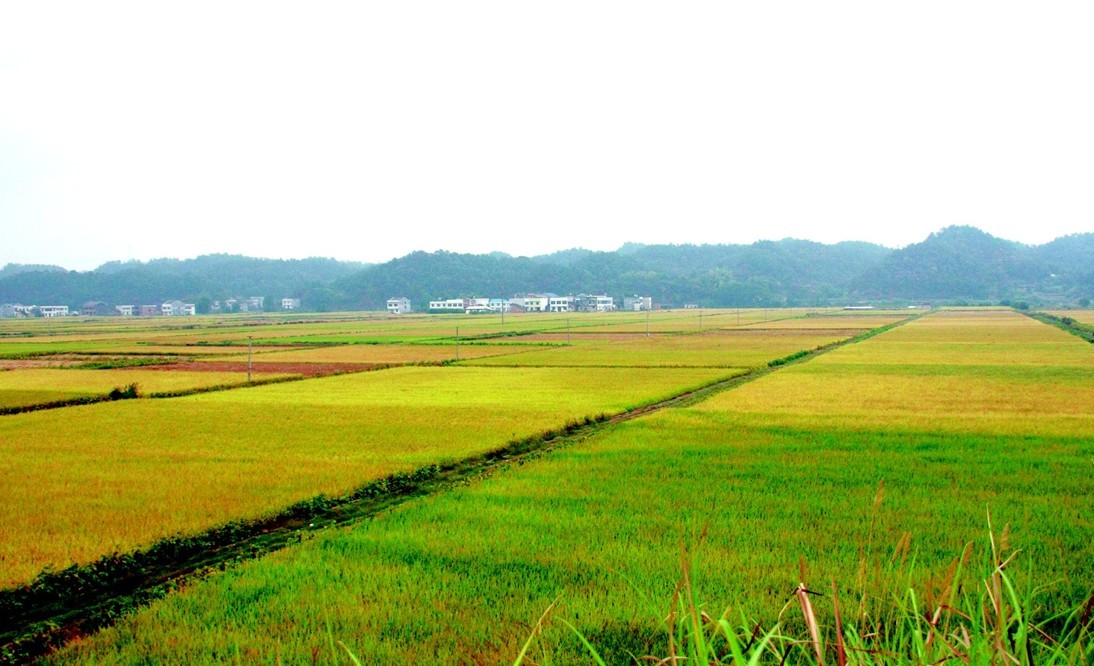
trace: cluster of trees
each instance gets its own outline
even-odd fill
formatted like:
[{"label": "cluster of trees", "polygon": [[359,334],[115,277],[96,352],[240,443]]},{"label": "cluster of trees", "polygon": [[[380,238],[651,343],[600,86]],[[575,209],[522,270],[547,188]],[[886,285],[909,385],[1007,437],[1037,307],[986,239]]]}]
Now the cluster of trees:
[{"label": "cluster of trees", "polygon": [[522,292],[641,294],[667,306],[695,303],[708,307],[764,307],[841,304],[851,301],[1012,302],[1070,304],[1094,297],[1094,233],[1065,236],[1042,246],[1028,246],[997,238],[971,227],[949,227],[899,251],[857,241],[829,245],[799,240],[763,241],[747,245],[626,245],[612,253],[576,249],[530,258],[497,253],[480,255],[420,251],[376,266],[328,259],[271,260],[229,255],[211,255],[190,260],[164,259],[147,262],[111,262],[87,273],[46,266],[9,266],[0,271],[0,301],[78,305],[91,299],[119,303],[153,303],[166,298],[184,298],[206,312],[212,301],[235,296],[266,295],[274,308],[282,297],[299,297],[307,310],[382,309],[390,296],[406,296],[420,309],[428,300],[445,297],[508,296]]}]

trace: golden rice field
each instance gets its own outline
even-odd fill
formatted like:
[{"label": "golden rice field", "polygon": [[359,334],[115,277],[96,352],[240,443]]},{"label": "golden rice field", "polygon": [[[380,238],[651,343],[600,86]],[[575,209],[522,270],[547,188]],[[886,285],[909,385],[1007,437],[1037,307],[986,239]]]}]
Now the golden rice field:
[{"label": "golden rice field", "polygon": [[[19,406],[72,398],[105,395],[115,388],[123,388],[131,384],[137,384],[141,394],[184,391],[214,386],[246,384],[246,373],[194,372],[163,372],[134,368],[101,370],[59,369],[36,368],[0,372],[0,407]],[[263,378],[287,377],[292,375],[266,374]],[[43,399],[35,398],[39,393]]]},{"label": "golden rice field", "polygon": [[895,329],[866,343],[848,346],[824,355],[810,363],[791,367],[761,382],[712,398],[702,408],[723,411],[751,420],[763,419],[849,430],[871,430],[884,427],[917,432],[981,432],[997,434],[1022,433],[1050,436],[1077,437],[1094,432],[1094,352],[1073,336],[1011,311],[944,311]]},{"label": "golden rice field", "polygon": [[382,476],[436,462],[463,458],[586,416],[622,411],[725,376],[725,370],[691,369],[655,371],[613,368],[591,375],[580,370],[540,368],[506,369],[409,367],[165,400],[134,400],[0,417],[0,487],[6,489],[0,507],[0,586],[23,582],[45,567],[82,563],[116,550],[127,551],[175,533],[189,533],[235,519],[262,515],[319,493],[337,494]]},{"label": "golden rice field", "polygon": [[[547,607],[553,609],[529,656],[534,663],[586,663],[589,654],[565,621],[597,647],[608,663],[633,663],[634,656],[667,654],[662,620],[671,608],[682,543],[694,549],[696,603],[715,618],[728,606],[731,618],[772,625],[798,582],[826,591],[838,580],[847,616],[881,613],[908,584],[917,586],[922,610],[967,542],[973,544],[964,590],[980,590],[989,509],[994,519],[996,541],[1021,551],[1011,574],[1024,587],[1043,586],[1037,603],[1041,617],[1083,604],[1094,587],[1094,486],[1089,482],[1094,449],[1094,349],[1078,338],[1009,311],[943,311],[762,377],[689,407],[667,410],[603,430],[599,435],[481,482],[405,504],[370,521],[336,530],[187,587],[53,658],[56,663],[231,660],[291,663],[345,659],[337,640],[365,663],[512,663]],[[824,627],[833,626],[828,597],[815,600]],[[612,368],[566,370],[591,382]],[[444,368],[437,371],[503,372],[494,368]],[[635,368],[634,376],[665,371]]]},{"label": "golden rice field", "polygon": [[803,350],[809,350],[851,337],[865,329],[804,330],[780,329],[719,330],[715,329],[699,334],[638,336],[615,341],[606,340],[599,344],[585,337],[582,344],[542,349],[531,348],[518,354],[471,360],[468,364],[484,366],[610,367],[619,366],[642,367],[710,367],[745,368],[765,364],[769,361]]},{"label": "golden rice field", "polygon": [[[253,363],[351,363],[374,364],[402,364],[453,361],[459,359],[469,359],[510,354],[521,351],[520,347],[513,345],[463,344],[458,346],[454,344],[438,345],[414,344],[373,344],[350,345],[268,352],[264,350],[253,357]],[[204,361],[217,362],[226,360],[239,361],[239,355],[207,357]]]},{"label": "golden rice field", "polygon": [[1055,310],[1048,313],[1058,317],[1068,317],[1083,324],[1090,325],[1094,325],[1094,310]]}]

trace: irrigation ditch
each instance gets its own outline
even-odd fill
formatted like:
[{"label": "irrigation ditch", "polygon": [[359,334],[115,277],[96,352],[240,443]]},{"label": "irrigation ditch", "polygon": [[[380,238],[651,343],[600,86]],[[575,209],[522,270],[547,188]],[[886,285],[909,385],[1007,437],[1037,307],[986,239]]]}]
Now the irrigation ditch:
[{"label": "irrigation ditch", "polygon": [[785,367],[805,362],[823,353],[864,340],[930,314],[924,312],[811,350],[799,351],[740,374],[617,414],[591,417],[509,443],[496,450],[454,462],[427,466],[375,480],[337,498],[321,495],[296,503],[269,517],[225,524],[198,534],[165,538],[139,551],[107,555],[94,562],[54,572],[47,570],[25,585],[0,591],[0,664],[27,664],[71,641],[111,625],[125,615],[187,583],[310,538],[325,529],[364,520],[409,500],[491,477],[560,448],[582,442],[601,430],[663,409],[693,405],[710,396],[749,383]]}]

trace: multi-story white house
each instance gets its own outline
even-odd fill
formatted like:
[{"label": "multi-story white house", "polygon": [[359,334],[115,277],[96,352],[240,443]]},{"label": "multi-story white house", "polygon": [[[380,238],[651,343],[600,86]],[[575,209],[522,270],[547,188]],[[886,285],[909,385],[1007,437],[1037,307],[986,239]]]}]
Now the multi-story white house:
[{"label": "multi-story white house", "polygon": [[187,304],[176,300],[174,301],[166,302],[161,305],[161,314],[165,316],[191,316],[196,315],[196,304]]},{"label": "multi-story white house", "polygon": [[510,304],[506,299],[496,298],[489,299],[488,307],[491,311],[500,313],[502,312],[510,312]]},{"label": "multi-story white house", "polygon": [[541,294],[524,294],[515,296],[509,300],[510,305],[515,306],[527,312],[544,312],[548,311],[549,303],[549,296]]},{"label": "multi-story white house", "polygon": [[553,313],[564,312],[569,312],[573,310],[574,297],[570,296],[563,296],[551,295],[548,299],[548,310]]},{"label": "multi-story white house", "polygon": [[642,297],[636,295],[624,297],[624,302],[623,309],[627,311],[643,311],[652,310],[652,297],[648,296]]},{"label": "multi-story white house", "polygon": [[114,307],[118,315],[123,316],[134,316],[136,306],[132,305],[118,305]]},{"label": "multi-story white house", "polygon": [[387,300],[387,311],[392,314],[407,314],[411,312],[412,308],[410,300],[405,297],[394,297]]},{"label": "multi-story white house", "polygon": [[287,297],[281,299],[281,310],[296,310],[300,308],[301,304],[301,299],[297,298],[291,298]]},{"label": "multi-story white house", "polygon": [[606,295],[596,295],[580,294],[574,298],[574,306],[576,310],[586,312],[606,312],[615,310],[614,298]]},{"label": "multi-story white house", "polygon": [[58,305],[48,305],[46,306],[38,306],[37,309],[42,317],[61,317],[68,316],[69,312],[68,306]]}]

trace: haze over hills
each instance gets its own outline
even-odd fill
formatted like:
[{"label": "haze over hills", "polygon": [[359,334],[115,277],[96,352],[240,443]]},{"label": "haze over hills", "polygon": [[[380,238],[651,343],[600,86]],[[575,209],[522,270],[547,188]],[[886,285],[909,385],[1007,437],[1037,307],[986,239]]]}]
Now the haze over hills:
[{"label": "haze over hills", "polygon": [[473,254],[415,252],[382,264],[371,265],[327,259],[275,260],[229,255],[208,255],[189,260],[113,261],[87,272],[66,271],[56,266],[9,265],[0,270],[0,303],[80,305],[93,300],[116,304],[158,303],[172,298],[197,303],[200,312],[215,300],[260,295],[275,303],[283,297],[301,298],[304,310],[381,309],[390,296],[407,296],[418,310],[424,310],[429,299],[490,296],[505,297],[524,292],[635,294],[652,296],[655,302],[669,307],[692,303],[707,307],[766,307],[841,304],[864,301],[883,303],[1025,301],[1037,305],[1072,305],[1094,297],[1094,233],[1073,234],[1040,246],[1028,246],[994,237],[972,227],[948,227],[898,251],[865,242],[843,242],[831,245],[801,240],[762,241],[747,245],[647,245],[628,243],[613,253],[575,249],[533,257],[514,257],[503,253]]}]

